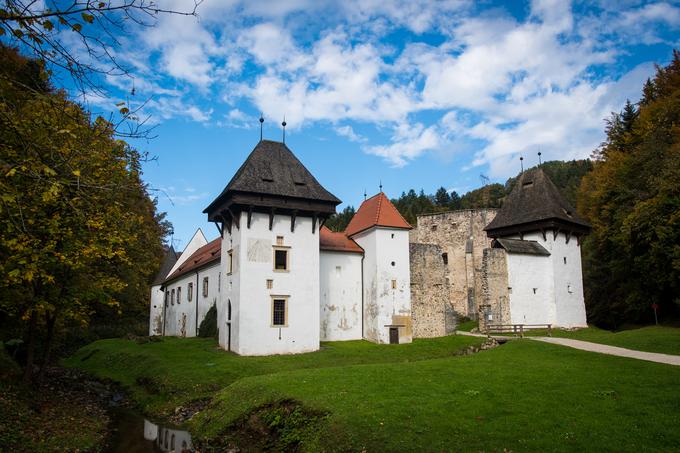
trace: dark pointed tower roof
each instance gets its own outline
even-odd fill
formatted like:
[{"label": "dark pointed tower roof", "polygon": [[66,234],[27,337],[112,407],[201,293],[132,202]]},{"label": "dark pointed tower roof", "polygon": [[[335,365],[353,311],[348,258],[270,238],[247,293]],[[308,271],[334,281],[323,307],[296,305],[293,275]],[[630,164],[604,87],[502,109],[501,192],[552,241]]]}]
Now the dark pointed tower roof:
[{"label": "dark pointed tower roof", "polygon": [[171,246],[167,249],[160,268],[153,281],[152,286],[161,285],[165,279],[172,268],[177,261],[179,256],[179,254],[175,252],[174,248],[175,247]]},{"label": "dark pointed tower roof", "polygon": [[556,187],[539,166],[526,171],[520,175],[516,185],[501,207],[496,216],[485,228],[488,236],[494,238],[520,233],[556,228],[576,234],[587,234],[590,230],[590,225],[576,213],[575,209],[569,204]]},{"label": "dark pointed tower roof", "polygon": [[267,140],[261,140],[254,149],[221,193],[203,212],[208,214],[210,221],[216,221],[225,211],[246,209],[263,210],[274,208],[278,212],[295,210],[300,214],[318,213],[322,215],[329,215],[335,212],[335,208],[341,201],[322,186],[284,143]]}]

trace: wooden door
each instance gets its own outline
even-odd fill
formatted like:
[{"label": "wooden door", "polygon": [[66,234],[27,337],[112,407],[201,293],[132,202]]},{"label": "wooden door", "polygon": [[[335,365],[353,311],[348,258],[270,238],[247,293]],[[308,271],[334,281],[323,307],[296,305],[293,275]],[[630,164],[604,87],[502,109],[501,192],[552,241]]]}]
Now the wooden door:
[{"label": "wooden door", "polygon": [[391,327],[389,331],[389,340],[390,344],[399,344],[399,335],[398,328],[394,327]]}]

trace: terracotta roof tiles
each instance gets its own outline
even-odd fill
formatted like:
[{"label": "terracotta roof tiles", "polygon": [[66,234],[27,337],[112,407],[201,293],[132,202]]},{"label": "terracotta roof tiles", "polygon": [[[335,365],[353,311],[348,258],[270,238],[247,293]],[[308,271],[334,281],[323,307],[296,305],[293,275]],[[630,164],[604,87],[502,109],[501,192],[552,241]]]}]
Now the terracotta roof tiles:
[{"label": "terracotta roof tiles", "polygon": [[166,283],[210,263],[220,260],[221,250],[221,238],[217,238],[198,249],[178,268],[169,276],[165,280]]},{"label": "terracotta roof tiles", "polygon": [[359,253],[363,254],[364,250],[354,241],[352,239],[348,238],[346,234],[342,232],[334,232],[324,226],[320,230],[320,249],[328,251],[337,251],[342,252]]},{"label": "terracotta roof tiles", "polygon": [[349,237],[375,226],[405,229],[411,229],[412,227],[401,215],[396,208],[385,195],[382,191],[376,195],[364,201],[353,217],[345,230],[345,234]]}]

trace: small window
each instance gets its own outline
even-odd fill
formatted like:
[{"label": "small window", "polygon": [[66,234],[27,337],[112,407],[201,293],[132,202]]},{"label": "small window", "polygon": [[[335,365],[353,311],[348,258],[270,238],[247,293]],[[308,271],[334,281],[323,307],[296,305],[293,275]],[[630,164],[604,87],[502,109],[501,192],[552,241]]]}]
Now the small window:
[{"label": "small window", "polygon": [[392,289],[396,289],[397,287],[397,282],[394,278],[391,282]]},{"label": "small window", "polygon": [[282,246],[284,243],[284,237],[282,236],[277,236],[276,239],[276,245],[278,246]]},{"label": "small window", "polygon": [[436,224],[431,226],[431,231],[435,231],[437,230],[437,226]]},{"label": "small window", "polygon": [[508,287],[507,290],[508,288],[508,293],[511,294],[512,294],[512,287]]},{"label": "small window", "polygon": [[272,327],[283,327],[287,326],[287,298],[281,297],[276,297],[272,299]]},{"label": "small window", "polygon": [[174,288],[171,292],[171,305],[173,305],[174,307],[175,299],[175,290]]},{"label": "small window", "polygon": [[233,250],[229,250],[228,252],[227,269],[227,273],[228,275],[232,274],[233,270]]},{"label": "small window", "polygon": [[563,257],[563,261],[566,266],[567,263],[567,258],[565,257]]},{"label": "small window", "polygon": [[395,261],[392,261],[391,263],[391,267],[392,265],[394,268],[395,264]]},{"label": "small window", "polygon": [[443,263],[446,265],[448,265],[448,255],[447,253],[443,253],[442,256]]},{"label": "small window", "polygon": [[394,233],[392,233],[391,236],[392,240],[394,237]]},{"label": "small window", "polygon": [[573,290],[572,285],[568,284],[567,287],[568,294],[569,293],[573,293]]},{"label": "small window", "polygon": [[335,268],[336,276],[340,277],[342,272],[342,267],[340,266],[336,266]]},{"label": "small window", "polygon": [[221,290],[220,288],[221,286],[221,272],[218,272],[218,292],[222,291]]},{"label": "small window", "polygon": [[181,287],[178,287],[177,290],[177,304],[180,304],[181,302]]},{"label": "small window", "polygon": [[287,249],[274,249],[274,271],[289,271],[288,251]]},{"label": "small window", "polygon": [[533,293],[536,294],[537,292],[537,288],[533,288]]},{"label": "small window", "polygon": [[523,187],[529,187],[533,186],[533,181],[528,181],[523,183]]},{"label": "small window", "polygon": [[203,297],[208,297],[208,289],[209,279],[208,277],[204,277],[203,282],[203,289],[202,294],[203,292]]},{"label": "small window", "polygon": [[228,313],[227,320],[230,321],[232,317],[232,306],[230,300],[228,300]]},{"label": "small window", "polygon": [[273,280],[271,279],[267,279],[266,282],[266,288],[268,289],[272,289],[273,287]]},{"label": "small window", "polygon": [[190,303],[192,301],[193,295],[193,284],[191,281],[189,284],[188,282],[187,295],[187,299]]}]

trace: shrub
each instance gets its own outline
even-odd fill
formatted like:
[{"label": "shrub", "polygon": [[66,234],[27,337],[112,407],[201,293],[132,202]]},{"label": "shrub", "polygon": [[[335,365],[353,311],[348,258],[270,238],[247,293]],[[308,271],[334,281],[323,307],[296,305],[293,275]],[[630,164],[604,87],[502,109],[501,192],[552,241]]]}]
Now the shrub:
[{"label": "shrub", "polygon": [[217,315],[216,304],[213,304],[206,314],[205,318],[204,318],[199,327],[199,331],[198,336],[205,338],[216,338],[218,334],[217,325]]}]

